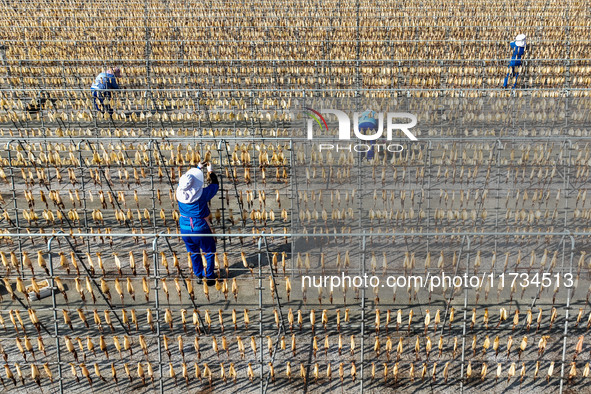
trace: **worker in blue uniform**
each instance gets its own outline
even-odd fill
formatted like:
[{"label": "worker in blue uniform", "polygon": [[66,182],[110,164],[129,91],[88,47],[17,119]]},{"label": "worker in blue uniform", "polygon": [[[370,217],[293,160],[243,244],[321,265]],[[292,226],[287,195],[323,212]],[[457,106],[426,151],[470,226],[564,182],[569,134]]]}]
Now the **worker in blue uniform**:
[{"label": "worker in blue uniform", "polygon": [[514,77],[515,81],[513,87],[514,89],[516,86],[519,73],[519,69],[515,69],[522,66],[522,58],[525,52],[526,46],[526,38],[525,34],[519,34],[515,39],[515,41],[511,42],[510,45],[512,53],[511,59],[508,68],[508,72],[504,80],[504,87],[506,88],[508,84],[510,77]]},{"label": "worker in blue uniform", "polygon": [[119,67],[113,67],[115,68],[110,68],[98,74],[91,86],[91,90],[93,98],[94,104],[96,110],[104,113],[106,110],[110,115],[113,114],[113,110],[111,106],[104,103],[104,100],[112,98],[112,91],[121,88],[117,82],[117,78],[121,77],[121,71]]},{"label": "worker in blue uniform", "polygon": [[[213,173],[211,163],[207,163],[207,169],[211,181],[210,185],[204,187],[204,174],[202,170],[206,163],[200,163],[197,167],[189,170],[180,178],[176,193],[180,215],[180,226],[181,234],[212,234],[209,203],[219,190],[219,182],[217,176]],[[216,246],[214,237],[183,236],[187,251],[191,254],[192,266],[199,283],[205,278],[212,285],[215,278],[215,258]],[[201,252],[204,254],[207,265],[204,273]]]}]

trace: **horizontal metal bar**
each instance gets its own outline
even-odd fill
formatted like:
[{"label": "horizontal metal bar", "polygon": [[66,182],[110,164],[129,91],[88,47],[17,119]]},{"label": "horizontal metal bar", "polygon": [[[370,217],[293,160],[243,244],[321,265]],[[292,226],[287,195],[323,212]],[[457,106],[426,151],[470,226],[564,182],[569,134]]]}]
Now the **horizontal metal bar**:
[{"label": "horizontal metal bar", "polygon": [[[413,88],[399,87],[394,89],[390,88],[363,88],[359,89],[349,88],[312,88],[296,86],[289,88],[281,88],[273,86],[271,91],[270,88],[236,88],[232,89],[228,88],[186,88],[182,87],[172,88],[126,88],[119,92],[149,92],[153,93],[162,92],[199,92],[213,94],[217,92],[248,92],[248,97],[252,97],[252,92],[261,92],[266,93],[265,97],[282,97],[274,93],[282,92],[289,93],[316,93],[329,92],[342,93],[347,92],[352,94],[362,92],[376,92],[405,94],[409,92],[439,92],[444,94],[449,93],[459,93],[469,91],[475,91],[484,93],[493,91],[496,92],[504,92],[508,98],[518,92],[524,92],[528,93],[539,92],[552,92],[562,94],[567,94],[568,92],[581,91],[589,92],[589,88],[580,88],[564,87],[560,86],[552,88],[524,88],[509,91],[503,88],[457,88],[453,87],[425,88]],[[1,88],[0,92],[12,93],[19,92],[38,92],[42,90],[46,92],[86,92],[90,93],[90,87],[86,88],[63,88],[39,87],[37,88]],[[425,99],[418,96],[416,99]],[[471,98],[463,97],[466,100]]]},{"label": "horizontal metal bar", "polygon": [[[274,62],[278,65],[286,63],[352,63],[354,67],[359,63],[391,63],[410,62],[437,63],[446,62],[446,67],[453,63],[482,62],[489,62],[493,61],[502,62],[507,62],[511,59],[506,57],[498,58],[476,58],[422,59],[416,58],[398,59],[394,58],[380,59],[359,59],[355,58],[347,59],[312,59],[314,58],[300,59],[270,58],[266,59],[222,58],[185,58],[149,59],[152,66],[160,67],[157,64],[167,62],[173,65],[180,63],[195,62],[217,64],[223,62],[236,62],[235,67],[243,63],[267,63]],[[107,61],[116,63],[121,62],[127,65],[131,62],[138,62],[141,66],[145,66],[146,59],[120,59],[116,58],[104,59],[99,58],[87,59],[32,59],[20,58],[18,59],[5,59],[7,63],[11,62],[20,64],[28,62],[43,62],[47,63],[58,62],[62,62],[61,67],[70,63],[96,62],[103,64]],[[591,61],[591,58],[559,58],[555,59],[543,58],[529,58],[522,61],[529,62],[533,61],[556,62]]]},{"label": "horizontal metal bar", "polygon": [[[114,139],[119,141],[143,141],[147,142],[157,140],[162,142],[173,141],[191,141],[202,140],[206,141],[233,140],[242,141],[244,140],[253,141],[253,135],[240,137],[225,136],[221,137],[209,136],[193,136],[181,137],[177,136],[157,137],[129,137],[101,136],[97,141],[92,137],[85,136],[75,137],[22,137],[22,143],[29,144],[32,142],[69,142],[73,144],[82,140],[95,145]],[[412,145],[420,145],[424,143],[433,142],[451,142],[458,141],[462,142],[495,141],[508,142],[513,141],[544,142],[563,143],[568,140],[584,140],[591,139],[591,135],[578,137],[577,136],[561,135],[538,137],[525,136],[489,137],[465,137],[461,136],[439,137],[434,137],[426,136],[415,142],[408,142]],[[305,137],[280,137],[255,135],[257,141],[271,140],[274,141],[299,141],[308,142],[315,145],[317,141],[324,142],[328,142],[343,141],[336,138],[316,137],[312,140]],[[0,137],[0,143],[5,143],[9,141],[20,141],[21,138],[11,137]],[[202,127],[193,130],[206,129]],[[400,141],[407,141],[401,138]],[[88,168],[86,165],[82,168]],[[87,141],[90,137],[91,141]]]},{"label": "horizontal metal bar", "polygon": [[[385,37],[381,39],[360,39],[353,42],[351,40],[329,39],[306,39],[306,44],[318,42],[319,43],[347,43],[353,45],[357,43],[371,43],[380,42],[385,44],[400,43],[458,43],[462,44],[473,43],[487,43],[508,44],[511,40],[502,41],[490,39],[466,39],[451,37],[447,39],[392,39]],[[171,42],[181,44],[180,38],[182,38],[184,44],[199,43],[217,43],[221,44],[228,43],[244,43],[259,44],[288,43],[293,44],[293,40],[254,39],[231,39],[227,40],[209,39],[204,39],[194,40],[181,37],[173,39],[150,39],[150,43]],[[111,43],[112,39],[105,38],[105,39],[14,39],[6,39],[1,41],[5,43],[20,43],[24,46],[28,46],[32,43],[53,43],[57,42],[64,43],[84,43],[89,42],[94,44],[105,43]],[[570,45],[583,43],[591,45],[591,40],[573,38],[569,38]],[[538,39],[534,40],[530,40],[528,45],[546,43],[556,44],[556,40],[550,40]],[[119,44],[131,42],[141,42],[145,43],[145,38],[138,38],[136,39],[117,39]]]},{"label": "horizontal metal bar", "polygon": [[407,236],[419,237],[428,236],[446,236],[450,235],[459,236],[550,236],[591,236],[590,232],[572,232],[568,231],[560,232],[472,232],[459,231],[461,232],[435,232],[413,233],[398,232],[384,233],[334,233],[330,234],[282,233],[264,233],[256,234],[250,233],[206,234],[156,233],[133,234],[129,233],[111,233],[107,234],[81,233],[75,233],[71,234],[67,233],[0,233],[0,237],[13,237],[17,238],[36,237],[111,237],[115,238],[124,237],[142,237],[146,238],[171,237],[230,237],[235,238],[239,237],[246,238],[268,237],[272,238],[291,237],[306,237],[315,238],[338,237],[346,237]]},{"label": "horizontal metal bar", "polygon": [[[230,18],[226,15],[208,15],[198,14],[199,9],[189,8],[186,13],[182,13],[182,17],[172,14],[167,13],[151,14],[144,15],[144,13],[130,14],[126,15],[128,20],[141,16],[142,19],[151,20],[156,20],[163,19],[170,21],[171,15],[182,20],[212,20],[221,19],[229,21],[238,21],[251,19],[255,16],[260,16],[265,18],[265,20],[293,19],[294,20],[303,19],[301,15],[291,15],[286,13],[281,10],[274,10],[276,15],[266,13],[264,8],[253,15],[248,15],[233,14]],[[428,19],[445,20],[472,19],[479,15],[485,16],[484,13],[469,13],[450,15],[429,15],[427,11],[439,11],[448,8],[430,8],[421,10],[417,8],[401,8],[399,14],[381,15],[371,15],[372,20],[381,20]],[[123,19],[121,15],[113,15],[110,18],[103,15],[96,16],[92,15],[70,15],[72,16],[61,15],[60,19],[92,20],[96,19],[107,20],[118,20]],[[494,29],[516,27],[513,25],[465,25],[459,26],[453,25],[449,25],[450,28],[478,27],[484,27]],[[549,12],[556,10],[566,12],[569,8],[568,6],[560,7],[532,7],[527,10],[535,14],[535,10],[540,8]],[[350,12],[341,12],[339,18],[355,17],[357,13],[357,9],[343,7],[343,10]],[[305,19],[309,20],[320,19],[325,19],[330,15],[315,15],[309,13],[305,15]],[[508,20],[515,19],[522,20],[527,19],[522,15],[517,14],[513,15],[503,15],[503,19]],[[35,19],[55,19],[56,15],[35,15]],[[537,27],[562,27],[571,25],[563,24],[565,25],[541,25],[527,26],[532,28]],[[390,27],[426,27],[419,25],[398,25],[387,26]],[[30,20],[30,18],[20,17],[16,13],[12,16],[16,19]],[[220,8],[211,11],[228,12],[230,9]],[[337,27],[339,28],[353,30],[356,26]],[[92,12],[98,14],[101,7],[93,8]],[[308,26],[294,26],[291,28],[304,29]],[[360,27],[374,28],[373,26],[361,24]],[[162,28],[162,26],[152,25],[147,27],[158,28]],[[161,11],[163,8],[156,8],[149,11]],[[116,27],[129,28],[127,25],[118,25]],[[47,28],[44,26],[29,26],[24,27],[32,27]],[[375,12],[375,6],[367,9]],[[417,10],[417,14],[409,14],[413,10]],[[577,27],[590,27],[583,25],[572,25]],[[220,28],[222,27],[213,25],[208,27]],[[201,26],[183,26],[186,27],[203,27]],[[109,8],[108,11],[112,12],[114,8]],[[537,20],[540,18],[534,17],[530,18]],[[495,9],[492,5],[488,9]],[[470,5],[465,5],[468,9]],[[40,11],[34,9],[36,13]],[[60,8],[61,12],[65,9]],[[324,10],[320,7],[319,11]],[[334,26],[326,26],[334,28]]]}]

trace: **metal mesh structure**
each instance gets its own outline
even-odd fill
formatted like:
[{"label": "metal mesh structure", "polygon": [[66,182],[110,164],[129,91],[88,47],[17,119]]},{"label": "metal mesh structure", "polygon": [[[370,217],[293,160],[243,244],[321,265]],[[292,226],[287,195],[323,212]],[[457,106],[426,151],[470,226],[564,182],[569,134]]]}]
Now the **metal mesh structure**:
[{"label": "metal mesh structure", "polygon": [[[589,223],[591,208],[586,202],[589,175],[590,107],[589,10],[584,2],[463,2],[449,6],[435,2],[294,1],[186,2],[124,0],[120,3],[3,2],[0,36],[0,242],[2,285],[0,289],[0,351],[5,363],[0,375],[6,391],[106,391],[325,392],[330,390],[371,392],[464,391],[586,392],[589,378]],[[203,160],[211,161],[222,185],[211,206],[217,248],[215,285],[198,284],[178,229],[179,214],[174,192],[181,174]],[[414,115],[413,140],[395,127],[391,140],[343,139],[335,108],[350,116],[368,109],[386,114]],[[515,89],[503,89],[511,39],[518,33],[528,34],[528,47]],[[102,68],[121,66],[120,89],[101,104],[94,99],[89,87]]]}]

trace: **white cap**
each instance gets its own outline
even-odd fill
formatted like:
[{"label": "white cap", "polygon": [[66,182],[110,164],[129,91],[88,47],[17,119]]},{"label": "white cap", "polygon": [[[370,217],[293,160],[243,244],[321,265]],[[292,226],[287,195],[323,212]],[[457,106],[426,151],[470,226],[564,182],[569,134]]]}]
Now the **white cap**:
[{"label": "white cap", "polygon": [[204,177],[203,173],[200,169],[196,168],[192,168],[180,178],[178,188],[177,186],[176,195],[177,201],[182,203],[189,204],[194,202],[198,200],[202,193],[204,181]]},{"label": "white cap", "polygon": [[524,34],[520,34],[516,36],[515,41],[515,45],[519,47],[525,47],[526,43],[526,35]]}]

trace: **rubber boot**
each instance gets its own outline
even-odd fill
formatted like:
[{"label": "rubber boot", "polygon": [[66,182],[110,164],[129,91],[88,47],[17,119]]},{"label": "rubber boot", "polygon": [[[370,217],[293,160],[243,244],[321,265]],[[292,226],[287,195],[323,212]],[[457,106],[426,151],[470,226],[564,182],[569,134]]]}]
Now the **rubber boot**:
[{"label": "rubber boot", "polygon": [[507,73],[506,78],[505,76],[503,87],[506,88],[507,88],[509,76],[510,76],[510,73]]},{"label": "rubber boot", "polygon": [[513,86],[513,88],[516,88],[517,83],[518,79],[518,77],[519,73],[515,73],[515,82]]}]

